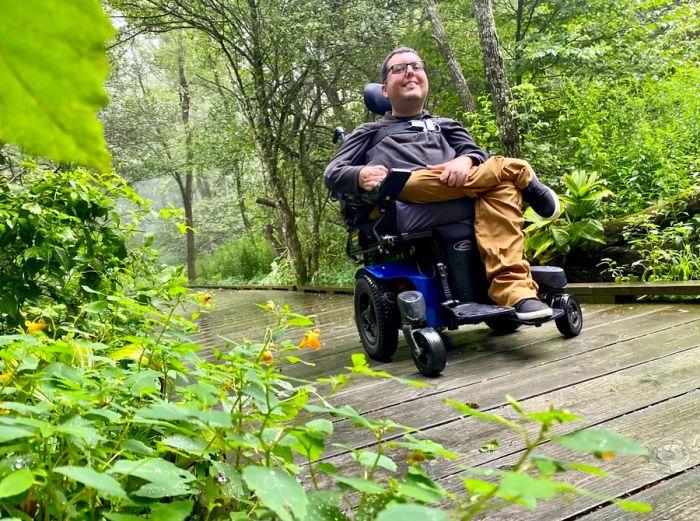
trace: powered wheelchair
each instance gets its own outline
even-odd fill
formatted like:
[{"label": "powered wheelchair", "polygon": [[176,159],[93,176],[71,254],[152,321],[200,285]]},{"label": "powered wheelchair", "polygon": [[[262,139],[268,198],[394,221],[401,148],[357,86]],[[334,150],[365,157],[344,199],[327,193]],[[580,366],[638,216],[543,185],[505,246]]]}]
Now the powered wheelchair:
[{"label": "powered wheelchair", "polygon": [[[363,348],[371,359],[389,363],[398,346],[398,330],[402,331],[415,364],[422,375],[432,377],[439,375],[446,366],[446,348],[440,333],[443,329],[454,330],[464,324],[477,324],[483,322],[496,332],[502,334],[514,332],[523,324],[537,326],[552,320],[565,338],[580,334],[583,321],[581,307],[574,296],[567,294],[567,282],[563,269],[556,267],[532,266],[532,275],[539,287],[538,297],[553,309],[553,315],[544,319],[519,320],[513,308],[494,305],[488,296],[488,283],[476,243],[473,224],[474,216],[474,200],[468,200],[470,217],[462,222],[438,226],[431,230],[405,233],[398,232],[396,199],[410,175],[410,170],[391,170],[377,190],[360,195],[332,194],[339,202],[348,231],[347,254],[352,261],[363,266],[356,272],[354,292],[355,320]],[[371,112],[381,115],[392,108],[378,84],[369,84],[364,91],[365,104]],[[336,128],[333,142],[344,141],[344,130]]]}]

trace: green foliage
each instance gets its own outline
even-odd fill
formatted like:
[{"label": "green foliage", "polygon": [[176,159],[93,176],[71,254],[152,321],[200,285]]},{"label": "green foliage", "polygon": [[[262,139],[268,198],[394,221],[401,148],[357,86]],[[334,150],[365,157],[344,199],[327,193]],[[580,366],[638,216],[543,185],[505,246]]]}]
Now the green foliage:
[{"label": "green foliage", "polygon": [[548,87],[559,94],[545,99],[541,93],[520,90],[521,102],[528,109],[524,116],[526,143],[524,149],[527,157],[531,157],[537,169],[556,185],[563,173],[578,170],[597,172],[617,196],[603,207],[604,214],[612,217],[631,214],[694,185],[693,173],[697,171],[698,144],[700,140],[700,101],[692,94],[700,79],[700,68],[682,67],[662,78],[616,78],[614,82],[598,79],[552,83]]},{"label": "green foliage", "polygon": [[630,265],[610,265],[609,261],[606,269],[619,281],[640,280],[649,282],[660,281],[683,281],[700,279],[700,215],[696,215],[682,222],[674,222],[662,228],[648,218],[635,222],[630,222],[623,233],[632,248],[641,258]]},{"label": "green foliage", "polygon": [[[116,291],[129,281],[151,270],[144,262],[148,256],[146,250],[129,252],[126,245],[135,232],[136,220],[148,210],[148,205],[126,186],[122,179],[112,175],[97,175],[84,170],[54,171],[32,166],[22,175],[22,183],[7,183],[0,191],[0,324],[2,329],[13,328],[21,324],[20,311],[26,303],[41,307],[49,303],[45,316],[53,320],[67,316],[77,316],[82,305],[93,300],[95,290]],[[115,203],[119,198],[132,205],[131,218],[125,221],[120,216]]]},{"label": "green foliage", "polygon": [[532,222],[524,231],[526,235],[526,253],[541,263],[547,263],[560,256],[565,256],[574,248],[584,248],[605,243],[604,231],[601,222],[594,218],[603,199],[612,195],[596,172],[587,173],[578,171],[564,176],[564,182],[567,188],[566,193],[559,198],[563,206],[563,212],[559,219],[551,220],[539,217],[532,209],[528,209],[525,214],[526,219]]},{"label": "green foliage", "polygon": [[59,162],[74,162],[105,171],[110,169],[110,157],[105,146],[101,125],[96,117],[96,112],[108,102],[102,85],[108,72],[103,42],[113,34],[113,28],[96,0],[0,0],[0,11],[4,14],[0,20],[0,134],[0,140],[20,145],[30,153],[45,156]]},{"label": "green foliage", "polygon": [[274,259],[274,253],[268,243],[261,238],[254,242],[248,236],[238,239],[233,239],[223,244],[207,255],[200,255],[198,266],[198,281],[203,282],[234,283],[253,282],[270,272],[271,266]]},{"label": "green foliage", "polygon": [[[591,455],[600,460],[606,461],[617,455],[646,455],[647,451],[635,443],[613,432],[596,429],[586,429],[559,436],[552,435],[551,431],[557,425],[580,421],[580,417],[564,409],[557,409],[552,406],[546,411],[528,413],[513,397],[508,397],[509,404],[518,416],[517,422],[500,416],[479,411],[472,407],[452,400],[446,400],[462,413],[506,427],[520,437],[525,447],[514,465],[507,470],[464,467],[465,473],[479,477],[462,479],[467,492],[467,500],[459,501],[456,512],[459,519],[469,519],[480,513],[496,511],[514,503],[530,510],[536,510],[538,500],[550,500],[561,494],[580,495],[591,497],[601,497],[594,493],[557,480],[558,476],[571,471],[605,477],[603,469],[591,465],[554,459],[544,455],[534,454],[536,450],[549,441],[582,453]],[[613,499],[620,508],[633,511],[648,512],[652,507],[641,503]],[[540,428],[536,430],[527,428],[533,423]]]}]

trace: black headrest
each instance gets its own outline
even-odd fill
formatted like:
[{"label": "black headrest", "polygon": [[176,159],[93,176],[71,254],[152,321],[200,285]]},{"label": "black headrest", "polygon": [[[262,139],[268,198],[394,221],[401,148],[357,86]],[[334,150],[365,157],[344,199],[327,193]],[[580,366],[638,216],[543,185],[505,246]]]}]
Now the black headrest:
[{"label": "black headrest", "polygon": [[391,104],[388,98],[384,96],[381,90],[381,84],[375,83],[369,83],[364,88],[363,94],[366,107],[374,114],[382,115],[392,110]]}]

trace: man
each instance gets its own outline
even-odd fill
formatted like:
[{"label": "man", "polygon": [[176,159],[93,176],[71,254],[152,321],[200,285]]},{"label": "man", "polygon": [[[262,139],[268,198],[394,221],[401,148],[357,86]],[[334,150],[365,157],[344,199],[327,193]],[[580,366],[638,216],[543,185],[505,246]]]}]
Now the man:
[{"label": "man", "polygon": [[392,111],[387,113],[382,121],[362,125],[350,135],[325,170],[324,181],[331,191],[354,194],[376,189],[391,168],[402,168],[414,171],[397,200],[399,227],[400,231],[415,231],[465,219],[469,215],[464,197],[475,198],[475,229],[477,242],[489,282],[489,296],[498,305],[514,307],[518,319],[529,320],[550,317],[553,311],[537,298],[537,285],[532,278],[529,264],[523,258],[524,238],[522,232],[523,219],[521,203],[524,198],[541,217],[553,218],[559,215],[559,203],[556,194],[538,180],[529,164],[523,160],[496,156],[489,158],[457,121],[444,118],[434,118],[423,109],[428,94],[429,84],[423,61],[416,51],[403,47],[390,52],[382,65],[382,93],[391,101]]}]

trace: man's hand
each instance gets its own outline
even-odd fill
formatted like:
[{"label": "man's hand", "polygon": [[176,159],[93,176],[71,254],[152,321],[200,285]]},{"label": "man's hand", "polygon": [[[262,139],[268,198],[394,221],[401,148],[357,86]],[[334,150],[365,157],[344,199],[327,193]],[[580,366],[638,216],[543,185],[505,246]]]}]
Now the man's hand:
[{"label": "man's hand", "polygon": [[358,186],[367,191],[371,191],[377,188],[381,182],[386,176],[388,173],[388,169],[382,165],[369,165],[362,168],[359,173],[358,180]]},{"label": "man's hand", "polygon": [[436,165],[427,165],[427,168],[435,170],[442,171],[440,181],[451,187],[459,186],[463,186],[468,179],[469,172],[473,165],[473,162],[471,158],[467,156],[459,156],[447,162]]}]

